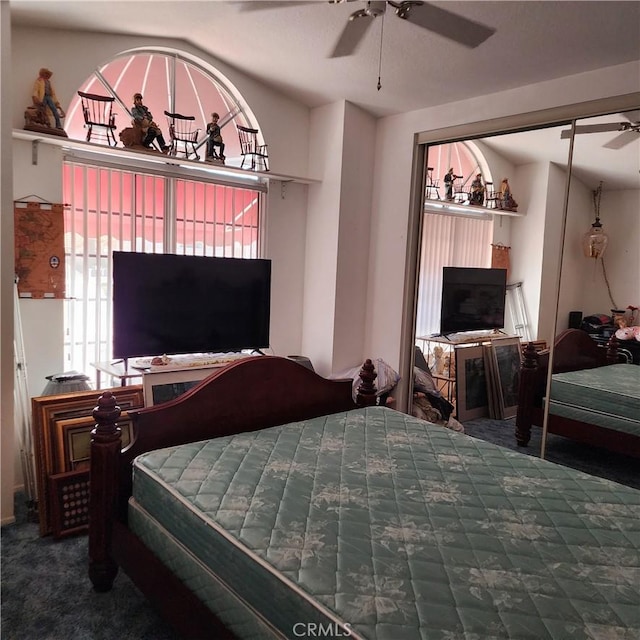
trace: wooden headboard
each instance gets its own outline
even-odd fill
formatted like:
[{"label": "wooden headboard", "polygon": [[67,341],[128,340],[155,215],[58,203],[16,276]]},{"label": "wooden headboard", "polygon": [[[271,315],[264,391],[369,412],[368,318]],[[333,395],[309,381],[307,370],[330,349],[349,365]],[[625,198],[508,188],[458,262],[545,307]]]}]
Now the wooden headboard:
[{"label": "wooden headboard", "polygon": [[355,402],[352,396],[353,380],[328,380],[291,359],[270,356],[256,356],[239,360],[220,369],[181,396],[169,402],[129,413],[133,424],[131,444],[122,452],[121,434],[117,424],[120,413],[116,396],[109,391],[100,396],[93,414],[97,424],[92,432],[90,470],[90,520],[89,535],[90,577],[97,591],[109,590],[117,572],[117,566],[112,549],[112,533],[116,520],[126,527],[127,503],[132,491],[131,465],[134,458],[142,453],[156,449],[264,428],[376,404],[375,373],[371,359],[365,362],[360,373],[361,382]]}]

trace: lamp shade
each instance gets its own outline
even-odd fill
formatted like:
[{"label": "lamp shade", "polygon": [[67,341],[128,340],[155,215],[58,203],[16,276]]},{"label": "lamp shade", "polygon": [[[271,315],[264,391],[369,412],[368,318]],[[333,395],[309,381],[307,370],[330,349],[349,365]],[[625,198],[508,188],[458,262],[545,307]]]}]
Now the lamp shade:
[{"label": "lamp shade", "polygon": [[596,259],[601,258],[608,244],[608,237],[605,233],[598,217],[597,216],[595,221],[591,226],[588,232],[583,235],[583,248],[585,256]]}]

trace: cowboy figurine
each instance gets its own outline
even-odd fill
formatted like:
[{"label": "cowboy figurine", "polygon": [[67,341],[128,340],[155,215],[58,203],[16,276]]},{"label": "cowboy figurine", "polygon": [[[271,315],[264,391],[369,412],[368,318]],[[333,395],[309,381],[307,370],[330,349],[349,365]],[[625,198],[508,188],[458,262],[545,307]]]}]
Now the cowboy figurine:
[{"label": "cowboy figurine", "polygon": [[43,117],[43,122],[50,122],[45,110],[48,108],[54,116],[56,129],[62,129],[61,116],[64,117],[64,112],[61,107],[56,95],[51,81],[52,71],[46,68],[40,68],[38,77],[34,83],[32,98],[34,104]]}]

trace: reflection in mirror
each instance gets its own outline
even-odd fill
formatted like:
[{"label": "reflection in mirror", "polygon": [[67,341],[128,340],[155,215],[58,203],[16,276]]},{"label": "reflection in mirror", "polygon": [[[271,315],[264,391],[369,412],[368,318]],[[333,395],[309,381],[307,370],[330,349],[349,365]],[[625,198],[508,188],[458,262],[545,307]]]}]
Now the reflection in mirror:
[{"label": "reflection in mirror", "polygon": [[[449,418],[441,417],[447,427],[464,429],[464,422],[484,419],[514,445],[514,419],[516,407],[508,407],[505,399],[517,395],[519,375],[517,368],[520,352],[517,338],[543,346],[553,340],[562,231],[562,213],[565,202],[569,141],[561,138],[562,126],[428,146],[424,171],[424,208],[419,248],[414,344],[414,386],[411,396],[411,412],[421,417],[434,407],[433,395],[437,395],[452,408]],[[493,329],[462,331],[444,337],[441,324],[443,267],[508,268],[508,288],[504,303],[504,321],[498,332]],[[495,346],[514,338],[516,342],[514,371],[513,349],[500,349]],[[474,192],[473,184],[477,179],[485,187],[481,202]],[[504,183],[510,188],[507,197],[493,185]],[[530,446],[538,447],[542,435],[538,429]],[[421,374],[418,362],[427,369],[428,380]],[[446,174],[455,176],[450,184]],[[508,354],[499,360],[497,353]]]},{"label": "reflection in mirror", "polygon": [[[640,110],[580,120],[576,121],[566,222],[563,238],[562,268],[560,273],[556,335],[573,326],[590,339],[574,353],[566,356],[558,350],[554,357],[555,369],[576,372],[555,374],[549,385],[549,414],[546,425],[548,434],[558,434],[604,449],[627,453],[640,448],[640,404],[635,408],[623,389],[640,386],[640,361],[639,320],[636,307],[640,306],[640,179]],[[606,357],[606,347],[612,335],[619,337],[617,361],[627,364],[622,367],[608,367],[614,356]],[[586,367],[595,364],[587,361],[591,351],[600,370],[585,374]],[[573,392],[569,398],[564,397],[564,386],[570,382]],[[609,408],[606,420],[602,419],[601,401]],[[566,127],[560,138],[570,140],[571,130]],[[606,247],[600,240],[606,234]],[[618,400],[611,402],[614,392]]]}]

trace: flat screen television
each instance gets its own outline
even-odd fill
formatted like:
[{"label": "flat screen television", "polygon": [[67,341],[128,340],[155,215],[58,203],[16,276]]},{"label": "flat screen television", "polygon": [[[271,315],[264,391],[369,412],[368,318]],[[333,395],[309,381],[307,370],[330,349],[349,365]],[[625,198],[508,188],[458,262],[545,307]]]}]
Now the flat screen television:
[{"label": "flat screen television", "polygon": [[444,335],[459,332],[494,329],[502,329],[504,325],[506,290],[506,269],[459,267],[443,267],[440,334]]},{"label": "flat screen television", "polygon": [[113,252],[113,358],[119,358],[194,353],[216,353],[269,347],[271,267],[271,261],[263,259],[242,259],[125,252]]}]

